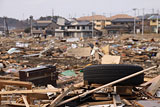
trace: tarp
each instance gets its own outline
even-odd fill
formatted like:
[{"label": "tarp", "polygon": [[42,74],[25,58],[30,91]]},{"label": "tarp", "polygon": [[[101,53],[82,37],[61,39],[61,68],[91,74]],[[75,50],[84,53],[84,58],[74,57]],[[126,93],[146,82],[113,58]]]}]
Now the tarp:
[{"label": "tarp", "polygon": [[65,76],[76,76],[75,72],[72,70],[68,70],[61,73],[61,74]]}]

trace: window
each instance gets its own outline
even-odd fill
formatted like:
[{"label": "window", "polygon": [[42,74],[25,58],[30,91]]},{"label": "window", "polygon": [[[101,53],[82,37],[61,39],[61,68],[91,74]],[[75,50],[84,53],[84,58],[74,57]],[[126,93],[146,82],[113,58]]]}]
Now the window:
[{"label": "window", "polygon": [[153,20],[153,22],[156,22],[156,20]]},{"label": "window", "polygon": [[85,28],[85,26],[82,26],[83,31]]},{"label": "window", "polygon": [[61,26],[61,30],[64,30],[66,28],[63,26]]},{"label": "window", "polygon": [[77,29],[80,29],[79,25],[78,27],[77,25]]}]

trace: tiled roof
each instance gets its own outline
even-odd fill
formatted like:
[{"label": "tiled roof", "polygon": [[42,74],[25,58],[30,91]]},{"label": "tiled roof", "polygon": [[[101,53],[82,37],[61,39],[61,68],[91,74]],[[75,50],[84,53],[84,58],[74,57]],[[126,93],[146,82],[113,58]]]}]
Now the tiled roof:
[{"label": "tiled roof", "polygon": [[88,21],[97,20],[110,20],[110,18],[108,18],[102,15],[95,15],[93,16],[86,16],[78,18],[77,20],[82,20],[80,21],[84,20],[82,21],[86,20]]},{"label": "tiled roof", "polygon": [[[134,18],[117,18],[113,20],[111,21],[113,22],[134,22]],[[136,21],[141,21],[137,19],[136,19]]]},{"label": "tiled roof", "polygon": [[113,20],[119,18],[135,18],[131,16],[126,14],[117,14],[117,15],[110,17],[112,21]]}]

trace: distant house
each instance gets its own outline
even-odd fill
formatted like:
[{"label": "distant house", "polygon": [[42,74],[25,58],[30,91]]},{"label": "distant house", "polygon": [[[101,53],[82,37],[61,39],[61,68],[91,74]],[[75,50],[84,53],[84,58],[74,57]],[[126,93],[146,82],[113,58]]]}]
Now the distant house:
[{"label": "distant house", "polygon": [[[61,26],[57,29],[56,28],[55,33],[56,31],[55,36],[60,37],[65,37],[69,36],[74,37],[91,37],[92,35],[92,22],[86,21],[80,21],[64,22],[63,20],[63,25],[61,22]],[[101,32],[95,29],[94,28],[94,33],[95,37],[97,35],[101,35]]]},{"label": "distant house", "polygon": [[[111,19],[112,19],[111,23],[113,24],[110,25],[105,27],[105,29],[108,35],[109,34],[118,34],[129,33],[133,33],[134,29],[134,17],[132,17],[128,15],[115,15],[117,16],[112,16]],[[136,18],[136,31],[139,32],[140,32],[140,25],[139,27],[140,20]]]},{"label": "distant house", "polygon": [[[155,33],[157,32],[157,29],[160,33],[160,15],[154,15],[148,18],[149,19],[151,28],[152,28],[152,32]],[[157,28],[158,25],[158,30]],[[158,19],[158,20],[157,21],[157,19]]]},{"label": "distant house", "polygon": [[91,16],[87,16],[81,17],[76,20],[81,21],[87,21],[94,22],[94,28],[98,30],[100,30],[104,29],[105,26],[110,25],[111,25],[111,21],[110,18],[108,18],[102,15],[95,15]]},{"label": "distant house", "polygon": [[150,19],[149,18],[154,15],[157,15],[155,14],[145,14],[144,16],[140,16],[136,17],[141,21],[140,25],[141,24],[142,27],[142,20],[144,19],[144,33],[152,33],[153,31],[152,25],[151,27],[150,24]]},{"label": "distant house", "polygon": [[38,35],[42,34],[43,36],[43,34],[48,35],[55,35],[55,29],[58,28],[58,23],[57,25],[56,21],[48,20],[39,20],[34,23],[33,24],[33,33],[34,35]]}]

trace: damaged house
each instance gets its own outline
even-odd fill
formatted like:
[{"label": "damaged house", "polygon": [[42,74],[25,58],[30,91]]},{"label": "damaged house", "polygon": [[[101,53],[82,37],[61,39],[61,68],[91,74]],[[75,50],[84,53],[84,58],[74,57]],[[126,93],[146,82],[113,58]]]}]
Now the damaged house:
[{"label": "damaged house", "polygon": [[55,35],[55,29],[58,28],[58,23],[57,25],[56,21],[52,20],[39,20],[34,23],[33,24],[33,34],[36,35],[42,35],[40,34],[45,35]]},{"label": "damaged house", "polygon": [[75,20],[73,21],[67,22],[64,20],[62,21],[61,19],[61,26],[59,26],[59,28],[55,30],[55,36],[60,37],[65,37],[69,36],[74,37],[91,37],[92,35],[92,30],[94,34],[94,36],[101,36],[101,32],[99,30],[93,29],[92,28],[92,24],[93,26],[92,22],[86,21],[79,21]]}]

